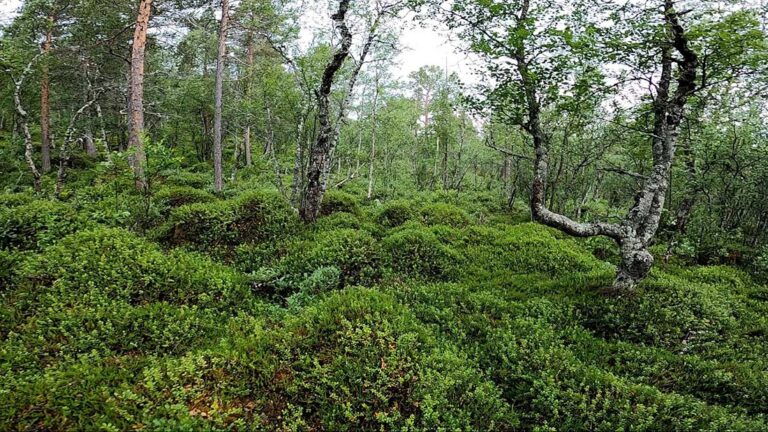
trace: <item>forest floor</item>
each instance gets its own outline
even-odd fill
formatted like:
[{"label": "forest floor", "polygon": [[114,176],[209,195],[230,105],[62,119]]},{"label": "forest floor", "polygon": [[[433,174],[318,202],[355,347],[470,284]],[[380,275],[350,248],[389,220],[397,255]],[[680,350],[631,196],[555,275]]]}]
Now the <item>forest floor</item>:
[{"label": "forest floor", "polygon": [[208,192],[209,175],[185,171],[158,176],[150,201],[130,191],[130,181],[111,176],[107,170],[92,178],[73,170],[68,184],[79,184],[59,200],[37,198],[27,192],[0,195],[0,430],[282,430],[360,431],[364,430],[591,431],[768,431],[768,287],[755,284],[746,273],[728,266],[688,266],[676,261],[657,266],[635,295],[618,298],[603,293],[613,278],[615,251],[603,241],[578,241],[526,220],[526,213],[503,209],[495,196],[478,193],[412,193],[409,198],[370,202],[352,185],[350,192],[330,191],[317,224],[303,225],[282,195],[246,181],[217,198]]}]

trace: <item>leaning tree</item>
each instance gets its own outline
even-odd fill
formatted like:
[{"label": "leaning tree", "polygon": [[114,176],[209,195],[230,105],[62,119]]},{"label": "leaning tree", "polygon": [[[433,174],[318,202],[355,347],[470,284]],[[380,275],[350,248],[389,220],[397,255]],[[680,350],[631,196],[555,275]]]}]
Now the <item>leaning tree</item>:
[{"label": "leaning tree", "polygon": [[[386,25],[392,23],[405,4],[405,0],[340,0],[332,17],[339,40],[322,73],[319,86],[314,92],[316,100],[318,129],[316,137],[310,151],[308,166],[298,213],[305,222],[312,222],[317,219],[322,201],[327,188],[327,183],[341,127],[347,116],[348,103],[356,85],[358,77],[373,47],[381,42],[381,36]],[[343,67],[351,57],[353,63],[341,92],[340,100],[335,105],[332,97],[336,86],[344,73]],[[355,19],[362,22],[358,31],[362,36],[358,55],[354,53],[354,27],[350,22]]]},{"label": "leaning tree", "polygon": [[[621,259],[613,285],[617,293],[631,292],[648,274],[655,260],[648,249],[659,227],[667,196],[680,126],[690,99],[707,83],[707,48],[702,37],[708,30],[702,3],[693,10],[680,10],[675,0],[660,0],[638,3],[601,2],[594,0],[567,1],[553,0],[518,0],[512,1],[456,0],[449,3],[436,0],[428,3],[468,43],[468,50],[483,60],[480,68],[490,83],[481,87],[481,107],[492,111],[494,117],[520,128],[532,148],[533,176],[530,205],[533,219],[577,237],[607,236],[619,244]],[[632,104],[651,120],[647,129],[638,130],[650,144],[650,164],[645,174],[628,173],[641,181],[628,212],[616,222],[584,222],[553,211],[548,207],[549,151],[556,133],[554,115],[577,115],[583,100],[589,100],[593,106]]]}]

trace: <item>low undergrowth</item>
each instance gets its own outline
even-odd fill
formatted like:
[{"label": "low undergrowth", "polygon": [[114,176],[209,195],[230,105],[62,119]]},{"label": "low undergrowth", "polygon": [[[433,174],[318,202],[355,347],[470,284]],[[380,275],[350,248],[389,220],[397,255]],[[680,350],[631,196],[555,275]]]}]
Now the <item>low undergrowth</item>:
[{"label": "low undergrowth", "polygon": [[333,192],[319,222],[303,226],[286,200],[275,191],[252,191],[217,197],[203,190],[210,179],[200,174],[167,175],[154,197],[156,221],[150,231],[114,227],[132,219],[139,197],[93,186],[67,201],[51,201],[24,194],[0,195],[0,400],[0,430],[195,430],[606,431],[611,430],[768,431],[768,289],[734,267],[657,266],[636,295],[617,299],[600,293],[613,277],[612,246],[603,242],[578,242],[534,223],[515,223],[487,196],[425,194],[378,204],[348,193]]}]

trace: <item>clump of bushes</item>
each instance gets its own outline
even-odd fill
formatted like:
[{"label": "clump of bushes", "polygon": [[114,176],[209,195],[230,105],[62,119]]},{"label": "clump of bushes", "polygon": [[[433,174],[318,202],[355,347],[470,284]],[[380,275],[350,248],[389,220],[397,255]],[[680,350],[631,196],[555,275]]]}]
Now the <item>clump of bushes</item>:
[{"label": "clump of bushes", "polygon": [[211,176],[207,174],[188,171],[175,171],[167,176],[164,182],[166,185],[173,186],[188,187],[196,189],[205,189],[213,184],[213,180]]},{"label": "clump of bushes", "polygon": [[285,198],[276,192],[264,192],[258,191],[244,194],[233,200],[235,211],[234,227],[241,241],[248,242],[256,242],[273,239],[284,236],[294,231],[298,222],[297,214]]},{"label": "clump of bushes", "polygon": [[89,222],[68,204],[46,200],[36,200],[28,203],[5,209],[0,209],[0,249],[34,250],[42,248],[69,234],[89,226]]},{"label": "clump of bushes", "polygon": [[349,229],[340,229],[321,233],[307,244],[308,248],[301,247],[297,254],[290,256],[285,264],[289,268],[306,269],[305,273],[327,266],[334,266],[340,270],[342,283],[346,285],[351,284],[357,284],[368,285],[378,280],[381,274],[382,251],[377,241],[368,232]]},{"label": "clump of bushes", "polygon": [[461,245],[467,257],[468,269],[476,276],[485,275],[538,273],[550,276],[558,276],[577,273],[585,273],[609,266],[598,260],[572,239],[558,239],[549,228],[533,223],[527,223],[508,227],[471,227],[465,230]]},{"label": "clump of bushes", "polygon": [[616,264],[620,261],[619,247],[613,239],[601,236],[587,238],[584,242],[586,248],[590,250],[595,257],[601,260],[610,262]]},{"label": "clump of bushes", "polygon": [[0,293],[4,292],[5,290],[9,288],[16,273],[20,260],[20,256],[18,253],[0,249]]},{"label": "clump of bushes", "polygon": [[25,193],[0,193],[0,208],[4,208],[6,209],[30,203],[35,199],[32,195]]},{"label": "clump of bushes", "polygon": [[226,309],[246,304],[249,297],[249,290],[241,276],[204,256],[181,251],[173,251],[166,254],[156,246],[123,229],[101,228],[76,233],[63,239],[39,256],[25,264],[20,276],[25,289],[40,295],[32,298],[27,306],[34,307],[37,301],[43,299],[62,306],[70,302],[84,303],[90,299],[106,298],[136,305],[158,302],[166,302],[179,305],[196,305],[220,309]]},{"label": "clump of bushes", "polygon": [[[382,275],[383,252],[378,242],[366,231],[347,229],[339,229],[320,233],[308,240],[297,240],[290,245],[283,258],[273,267],[262,269],[257,276],[261,282],[282,294],[289,294],[298,290],[319,269],[333,267],[339,271],[338,286],[361,285],[370,285],[378,281]],[[337,286],[331,286],[327,288],[336,288]]]},{"label": "clump of bushes", "polygon": [[388,262],[392,270],[397,274],[412,277],[431,279],[445,279],[458,273],[458,267],[462,260],[461,256],[457,251],[442,243],[434,233],[428,229],[416,227],[408,227],[393,233],[383,239],[383,245],[388,257]]},{"label": "clump of bushes", "polygon": [[6,346],[18,350],[16,359],[29,359],[22,362],[13,362],[8,364],[17,372],[38,366],[39,362],[51,364],[66,358],[97,353],[101,356],[123,355],[127,354],[140,355],[179,355],[198,345],[208,343],[220,327],[221,315],[212,310],[193,307],[172,305],[164,302],[136,305],[104,299],[98,302],[61,308],[43,309],[25,319],[16,330],[7,337]]},{"label": "clump of bushes", "polygon": [[583,309],[586,317],[586,325],[602,336],[613,339],[617,338],[673,350],[679,352],[697,353],[711,348],[713,344],[722,342],[738,328],[738,316],[743,315],[744,305],[740,298],[728,292],[725,287],[699,283],[664,274],[654,273],[652,277],[642,285],[642,292],[628,298],[617,299],[605,297],[591,297],[584,302]]},{"label": "clump of bushes", "polygon": [[238,239],[233,225],[236,218],[236,206],[230,201],[217,201],[210,203],[198,203],[181,206],[171,212],[168,223],[161,228],[160,238],[165,242],[173,246],[188,245],[199,249],[214,251],[223,247],[235,245]]},{"label": "clump of bushes", "polygon": [[386,228],[392,228],[400,226],[411,220],[415,219],[417,214],[413,209],[411,202],[404,200],[395,200],[384,204],[376,216],[376,222],[380,225]]},{"label": "clump of bushes", "polygon": [[432,204],[423,207],[420,212],[422,219],[426,225],[446,225],[459,228],[464,227],[470,224],[471,220],[468,214],[462,209],[450,204],[440,203]]},{"label": "clump of bushes", "polygon": [[332,189],[325,194],[320,208],[320,216],[326,216],[340,212],[350,213],[354,215],[360,215],[359,201],[358,198],[353,195],[337,189]]},{"label": "clump of bushes", "polygon": [[289,234],[294,231],[298,223],[297,215],[283,197],[273,192],[252,192],[229,200],[185,205],[174,210],[169,217],[169,222],[160,230],[159,238],[172,245],[189,245],[199,249],[214,251],[221,248],[230,248],[242,243],[252,243],[270,240]]},{"label": "clump of bushes", "polygon": [[[750,417],[720,406],[707,404],[689,395],[703,396],[713,403],[734,403],[761,412],[756,403],[766,394],[759,384],[763,379],[746,369],[738,370],[728,365],[716,371],[689,356],[681,356],[665,351],[656,359],[648,358],[649,349],[638,345],[624,344],[625,352],[619,356],[609,351],[613,345],[578,327],[581,314],[567,298],[541,299],[520,298],[513,292],[466,283],[419,286],[395,291],[419,319],[446,339],[457,342],[464,352],[473,352],[501,390],[505,400],[514,405],[522,430],[579,430],[629,428],[644,425],[645,430],[764,430],[766,426],[759,417]],[[689,382],[677,384],[669,371],[689,369]],[[759,382],[737,388],[731,386],[750,379]],[[707,387],[708,383],[724,383],[737,381],[725,387]],[[670,358],[678,359],[670,365]],[[700,379],[708,375],[706,383]]]},{"label": "clump of bushes", "polygon": [[221,345],[145,368],[138,383],[116,396],[115,404],[121,410],[136,412],[135,420],[147,424],[160,424],[164,428],[177,429],[182,426],[195,429],[245,429],[257,422],[264,428],[278,430],[300,430],[308,428],[327,430],[510,430],[517,425],[517,418],[511,407],[502,399],[498,388],[482,374],[468,358],[451,347],[438,343],[403,306],[387,295],[369,289],[351,289],[335,293],[289,317],[280,328],[268,329],[257,321],[244,321],[230,330],[232,336]]},{"label": "clump of bushes", "polygon": [[324,217],[319,218],[316,222],[313,227],[318,232],[326,231],[345,228],[350,229],[361,229],[362,224],[356,215],[346,212],[336,212]]},{"label": "clump of bushes", "polygon": [[199,189],[187,186],[173,186],[160,189],[155,195],[154,198],[159,205],[164,208],[170,209],[193,203],[208,203],[216,200],[215,196],[209,192]]}]

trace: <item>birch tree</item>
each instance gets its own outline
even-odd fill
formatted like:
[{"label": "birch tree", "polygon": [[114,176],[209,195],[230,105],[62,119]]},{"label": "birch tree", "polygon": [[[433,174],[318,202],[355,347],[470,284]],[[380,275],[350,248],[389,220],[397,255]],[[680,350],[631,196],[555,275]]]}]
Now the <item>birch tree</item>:
[{"label": "birch tree", "polygon": [[[689,99],[699,87],[700,58],[692,47],[690,32],[683,21],[687,11],[678,11],[674,0],[657,1],[652,8],[607,5],[584,1],[561,4],[531,0],[510,2],[460,1],[451,5],[437,4],[438,10],[452,18],[447,22],[469,40],[471,50],[488,61],[487,69],[499,85],[488,90],[490,106],[507,112],[506,120],[520,127],[533,148],[533,177],[530,202],[531,214],[535,220],[578,237],[607,236],[618,244],[622,256],[612,288],[619,293],[631,292],[646,277],[654,262],[649,248],[658,228],[667,193],[669,177],[675,153],[679,128]],[[588,99],[607,95],[605,75],[612,65],[623,63],[621,56],[628,58],[623,62],[646,74],[641,76],[650,89],[652,128],[647,134],[652,152],[652,165],[626,214],[619,222],[591,222],[579,221],[549,209],[547,203],[547,183],[549,176],[549,152],[553,134],[546,117],[547,111],[564,106],[580,98]],[[612,34],[602,28],[606,23],[613,25]]]}]

